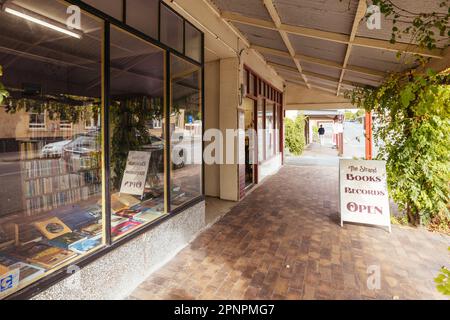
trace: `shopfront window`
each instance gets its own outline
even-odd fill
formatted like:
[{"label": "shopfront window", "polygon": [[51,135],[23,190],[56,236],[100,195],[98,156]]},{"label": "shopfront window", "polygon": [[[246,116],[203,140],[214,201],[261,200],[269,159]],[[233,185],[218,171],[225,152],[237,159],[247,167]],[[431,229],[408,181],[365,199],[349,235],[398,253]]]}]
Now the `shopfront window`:
[{"label": "shopfront window", "polygon": [[260,97],[259,96],[257,103],[257,122],[258,144],[258,156],[259,162],[260,162],[264,161],[265,149],[264,125],[264,99]]},{"label": "shopfront window", "polygon": [[275,108],[275,115],[274,120],[275,124],[274,141],[274,145],[275,153],[281,152],[280,151],[280,128],[279,123],[280,125],[280,119],[281,115],[280,114],[280,110],[279,105],[276,105]]},{"label": "shopfront window", "polygon": [[274,141],[274,106],[273,102],[266,101],[266,131],[265,129],[266,137],[266,160],[275,154]]},{"label": "shopfront window", "polygon": [[[70,4],[59,0],[4,0],[0,16],[0,81],[10,95],[0,103],[0,177],[2,184],[0,191],[0,300],[43,278],[55,280],[51,275],[58,275],[87,256],[110,250],[109,243],[168,216],[171,211],[203,195],[202,176],[202,65],[185,62],[194,60],[202,63],[202,33],[157,0],[82,1],[111,16],[93,17],[99,12],[81,13],[80,25],[67,25]],[[143,41],[142,32],[157,40],[159,31],[163,43],[179,52],[166,59],[169,50],[157,46],[158,41]],[[117,21],[125,18],[131,27],[127,32],[118,27]],[[171,71],[170,80],[166,76],[169,67]],[[109,40],[103,37],[109,31]],[[103,181],[109,181],[109,186],[103,185]]]},{"label": "shopfront window", "polygon": [[158,16],[159,0],[126,0],[126,23],[136,29],[146,34],[155,39],[159,38],[158,37]]},{"label": "shopfront window", "polygon": [[171,160],[171,181],[170,200],[171,208],[174,209],[201,195],[202,195],[202,134],[203,130],[202,123],[201,68],[200,68],[173,55],[171,57],[171,102],[170,106]]},{"label": "shopfront window", "polygon": [[[0,106],[0,173],[1,177],[0,202],[0,298],[16,291],[61,267],[65,266],[103,246],[102,230],[101,181],[101,147],[99,131],[85,127],[87,119],[98,118],[101,102],[101,49],[103,29],[102,22],[82,12],[80,29],[64,32],[48,26],[60,26],[67,18],[67,6],[59,1],[44,0],[34,1],[17,0],[6,4],[0,14],[0,64],[4,71],[0,80],[5,86],[10,96]],[[47,24],[38,23],[44,19]],[[10,282],[2,281],[9,278]]]},{"label": "shopfront window", "polygon": [[172,11],[165,5],[161,4],[160,6],[161,8],[160,19],[161,23],[160,28],[160,38],[161,42],[174,49],[179,52],[183,52],[183,23],[184,23],[182,18]]},{"label": "shopfront window", "polygon": [[111,47],[110,78],[111,83],[110,98],[111,102],[110,109],[111,205],[111,233],[113,238],[118,238],[140,227],[155,221],[163,217],[166,211],[164,205],[164,179],[165,167],[164,163],[165,141],[163,128],[157,124],[164,122],[164,51],[128,33],[113,27],[111,31]]},{"label": "shopfront window", "polygon": [[185,23],[185,52],[186,56],[187,56],[198,62],[201,62],[202,42],[202,37],[201,32],[194,27],[190,24],[186,22]]},{"label": "shopfront window", "polygon": [[282,107],[277,101],[281,101],[281,93],[272,87],[261,78],[254,74],[249,70],[245,68],[244,71],[244,83],[250,83],[249,87],[251,88],[255,87],[255,91],[247,90],[246,94],[253,99],[255,94],[257,97],[257,111],[256,120],[258,156],[259,164],[271,158],[280,152],[280,134],[281,136],[280,130],[283,122]]},{"label": "shopfront window", "polygon": [[84,0],[84,2],[103,12],[104,12],[113,17],[116,19],[121,21],[123,17],[123,0]]}]

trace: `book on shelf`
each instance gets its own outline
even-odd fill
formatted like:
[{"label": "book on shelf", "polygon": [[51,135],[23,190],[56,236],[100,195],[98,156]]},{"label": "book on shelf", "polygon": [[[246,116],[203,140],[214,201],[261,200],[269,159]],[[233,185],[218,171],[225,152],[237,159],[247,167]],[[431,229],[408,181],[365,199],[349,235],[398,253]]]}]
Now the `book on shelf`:
[{"label": "book on shelf", "polygon": [[111,199],[112,201],[116,201],[121,203],[128,208],[139,204],[140,202],[140,200],[135,197],[134,196],[122,193],[115,193],[111,195]]},{"label": "book on shelf", "polygon": [[10,271],[11,269],[12,271],[11,266],[18,262],[18,261],[10,257],[8,257],[4,255],[0,255],[0,275],[4,274]]},{"label": "book on shelf", "polygon": [[51,269],[60,265],[73,258],[77,256],[77,254],[71,251],[55,247],[50,246],[49,244],[41,243],[35,243],[19,248],[10,254],[23,261],[26,261],[32,264],[36,264],[40,267],[47,269]]},{"label": "book on shelf", "polygon": [[23,224],[17,223],[14,224],[15,236],[15,245],[17,246],[21,246],[29,244],[34,242],[38,242],[43,240],[42,234],[38,231],[34,225],[26,223]]},{"label": "book on shelf", "polygon": [[87,236],[81,233],[77,232],[70,232],[72,233],[67,233],[54,239],[48,241],[50,245],[60,248],[69,250],[71,245],[77,244],[76,243],[87,239]]},{"label": "book on shelf", "polygon": [[98,221],[102,219],[102,206],[98,204],[88,208],[87,211],[94,217],[95,217]]},{"label": "book on shelf", "polygon": [[57,192],[52,194],[47,195],[43,195],[32,198],[26,199],[26,203],[27,215],[31,216],[36,214],[54,209],[71,204],[89,200],[89,197],[98,194],[101,186],[93,185],[61,192]]},{"label": "book on shelf", "polygon": [[62,159],[53,159],[49,160],[39,159],[37,160],[32,160],[23,162],[23,170],[25,174],[25,178],[29,179],[45,177],[50,176],[57,176],[69,173]]},{"label": "book on shelf", "polygon": [[139,210],[125,209],[115,213],[115,215],[125,218],[127,218],[129,219],[134,217],[140,213],[142,212]]},{"label": "book on shelf", "polygon": [[59,218],[55,217],[52,218],[36,222],[34,224],[39,231],[48,239],[51,240],[68,233],[71,233],[72,231],[69,227],[62,222]]},{"label": "book on shelf", "polygon": [[113,228],[129,220],[129,219],[112,214],[111,217],[111,227]]},{"label": "book on shelf", "polygon": [[70,250],[76,252],[74,253],[82,254],[86,253],[94,249],[102,244],[102,237],[103,236],[99,235],[94,237],[85,239],[86,240],[79,241],[73,244],[69,247]]},{"label": "book on shelf", "polygon": [[9,268],[2,265],[0,265],[0,276],[10,271]]},{"label": "book on shelf", "polygon": [[90,225],[98,221],[98,219],[92,212],[87,209],[83,209],[78,206],[74,206],[68,210],[58,214],[59,219],[72,230],[79,230],[86,226]]},{"label": "book on shelf", "polygon": [[92,224],[82,228],[81,231],[81,232],[90,236],[95,236],[102,233],[103,229],[103,225],[100,223],[95,223],[93,224]]},{"label": "book on shelf", "polygon": [[72,171],[68,170],[68,164],[62,159],[36,159],[23,162],[23,174],[24,178],[23,185],[23,191],[25,199],[26,214],[30,216],[71,204],[88,200],[90,196],[98,195],[101,191],[101,173],[99,169],[95,169],[83,171]]},{"label": "book on shelf", "polygon": [[130,207],[126,205],[116,199],[111,199],[111,209],[112,213],[116,213],[127,209]]},{"label": "book on shelf", "polygon": [[89,156],[88,157],[84,156],[79,156],[81,157],[72,157],[68,162],[68,164],[70,168],[73,172],[76,172],[84,170],[90,170],[99,169],[99,163],[97,157],[93,157]]},{"label": "book on shelf", "polygon": [[24,282],[31,281],[36,278],[45,273],[45,269],[39,267],[34,265],[29,264],[22,262],[18,262],[10,266],[10,270],[19,269],[20,271],[20,278],[19,276],[20,282]]},{"label": "book on shelf", "polygon": [[15,239],[12,236],[12,232],[11,234],[6,231],[2,225],[0,225],[0,250],[2,250],[9,247],[15,243]]},{"label": "book on shelf", "polygon": [[116,237],[124,234],[136,228],[142,224],[141,222],[136,221],[128,220],[130,221],[126,221],[112,228],[112,232],[111,233],[113,237]]},{"label": "book on shelf", "polygon": [[164,216],[164,214],[160,212],[155,211],[151,209],[148,209],[144,211],[133,217],[133,220],[143,223],[148,223],[156,220]]},{"label": "book on shelf", "polygon": [[56,267],[60,265],[77,256],[77,254],[71,251],[59,248],[51,247],[50,248],[31,257],[28,261],[44,268],[51,269]]}]

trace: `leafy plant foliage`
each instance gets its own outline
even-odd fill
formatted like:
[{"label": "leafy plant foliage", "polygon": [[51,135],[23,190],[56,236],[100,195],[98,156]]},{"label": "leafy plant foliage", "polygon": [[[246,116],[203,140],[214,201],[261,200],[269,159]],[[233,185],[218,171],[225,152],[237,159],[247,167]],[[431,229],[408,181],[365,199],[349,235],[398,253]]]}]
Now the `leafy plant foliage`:
[{"label": "leafy plant foliage", "polygon": [[[9,95],[8,91],[6,89],[2,83],[0,81],[0,103],[1,105],[4,100],[4,99],[8,97]],[[1,65],[0,67],[0,77],[2,77],[3,76],[2,67]]]},{"label": "leafy plant foliage", "polygon": [[406,211],[410,223],[428,225],[435,217],[444,215],[448,221],[449,215],[448,204],[450,193],[449,187],[450,173],[450,78],[449,72],[436,74],[429,69],[426,75],[410,73],[405,75],[397,74],[391,75],[379,88],[358,88],[346,93],[355,105],[366,110],[374,113],[377,117],[374,133],[377,140],[381,142],[378,158],[387,161],[388,184],[391,197],[396,201],[401,210]]},{"label": "leafy plant foliage", "polygon": [[[409,35],[412,36],[412,41],[417,43],[422,47],[430,49],[435,49],[438,45],[439,40],[437,36],[444,37],[443,41],[445,41],[440,47],[449,45],[448,37],[450,37],[450,27],[448,24],[450,16],[450,0],[441,0],[438,7],[443,8],[442,12],[413,12],[405,8],[400,7],[390,0],[373,0],[373,4],[378,6],[381,12],[386,18],[391,19],[393,24],[390,43],[395,43],[405,35]],[[406,23],[407,26],[403,29],[398,22]]]},{"label": "leafy plant foliage", "polygon": [[139,150],[143,146],[151,143],[150,133],[148,129],[149,122],[153,120],[162,118],[163,107],[161,99],[146,97],[148,96],[126,96],[115,98],[111,106],[111,124],[112,128],[111,145],[111,160],[113,168],[112,181],[114,188],[119,189],[123,172],[124,172],[129,151],[134,150]]},{"label": "leafy plant foliage", "polygon": [[[435,278],[435,282],[437,286],[437,290],[443,294],[446,295],[450,296],[450,271],[447,267],[442,267],[440,274]],[[449,250],[450,252],[450,247]]]},{"label": "leafy plant foliage", "polygon": [[305,118],[303,115],[299,115],[294,121],[288,118],[285,119],[285,142],[287,147],[291,153],[295,155],[299,155],[303,153],[306,144],[305,137]]}]

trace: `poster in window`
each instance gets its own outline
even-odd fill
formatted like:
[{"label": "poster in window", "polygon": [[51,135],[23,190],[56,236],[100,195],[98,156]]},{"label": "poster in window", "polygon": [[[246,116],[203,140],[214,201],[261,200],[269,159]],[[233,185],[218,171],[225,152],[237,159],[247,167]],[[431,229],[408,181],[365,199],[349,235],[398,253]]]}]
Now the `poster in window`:
[{"label": "poster in window", "polygon": [[120,192],[121,193],[133,195],[142,196],[144,192],[148,170],[151,156],[151,153],[147,152],[134,151],[130,151],[128,157],[126,166],[122,181]]}]

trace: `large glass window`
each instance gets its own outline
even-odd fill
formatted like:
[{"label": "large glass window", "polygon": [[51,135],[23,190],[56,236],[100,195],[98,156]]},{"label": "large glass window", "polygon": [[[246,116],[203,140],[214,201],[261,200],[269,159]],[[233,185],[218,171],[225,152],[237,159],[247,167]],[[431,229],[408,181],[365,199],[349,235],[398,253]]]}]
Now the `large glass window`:
[{"label": "large glass window", "polygon": [[158,38],[158,16],[159,0],[126,0],[126,23],[131,26],[144,33],[156,39]]},{"label": "large glass window", "polygon": [[118,20],[122,21],[123,15],[123,0],[84,0],[86,3],[104,12]]},{"label": "large glass window", "polygon": [[265,147],[264,126],[264,99],[261,97],[259,97],[257,103],[257,121],[258,143],[258,156],[259,162],[260,162],[264,161]]},{"label": "large glass window", "polygon": [[195,28],[190,24],[186,22],[185,23],[185,33],[186,31],[185,40],[185,55],[199,62],[201,61],[201,57],[202,37],[200,31]]},{"label": "large glass window", "polygon": [[164,160],[165,140],[163,128],[164,116],[164,51],[119,29],[111,28],[111,52],[110,129],[111,171],[111,233],[114,238],[120,237],[137,228],[161,218],[166,212],[164,205],[164,175],[165,169]]},{"label": "large glass window", "polygon": [[201,68],[193,65],[173,55],[171,57],[171,102],[170,106],[171,160],[172,165],[171,178],[171,198],[170,200],[172,209],[178,207],[202,194],[202,136],[201,81]]},{"label": "large glass window", "polygon": [[267,100],[266,101],[266,131],[265,129],[266,137],[266,159],[267,159],[274,155],[275,151],[274,144],[274,103]]},{"label": "large glass window", "polygon": [[160,23],[160,41],[170,47],[180,52],[183,52],[183,19],[176,14],[172,11],[165,5],[161,4]]},{"label": "large glass window", "polygon": [[278,105],[276,105],[275,110],[275,115],[274,119],[275,125],[274,143],[275,149],[275,153],[281,152],[280,151],[280,131],[279,133],[280,125],[279,127],[280,121],[280,116],[281,118],[280,110],[280,106]]},{"label": "large glass window", "polygon": [[[10,95],[0,103],[0,257],[0,299],[62,268],[67,267],[110,243],[109,230],[113,241],[168,215],[170,209],[175,209],[202,195],[202,69],[177,56],[166,59],[166,51],[116,27],[110,22],[110,39],[103,39],[105,21],[83,12],[80,21],[67,19],[75,12],[67,10],[69,4],[59,0],[2,0],[0,15],[0,82]],[[201,44],[202,34],[157,0],[118,0],[108,1],[84,0],[89,4],[119,20],[126,14],[126,24],[156,39],[160,29],[161,41],[192,59],[201,62],[202,54]],[[106,212],[103,203],[110,201],[111,212]],[[102,197],[105,190],[110,192],[111,200]],[[102,61],[107,55],[101,53],[110,53],[110,61]],[[170,80],[165,76],[168,67],[171,71]],[[103,133],[109,127],[109,140]],[[111,221],[111,225],[105,223],[105,214]],[[110,181],[108,186],[102,185],[102,181]],[[187,37],[183,44],[184,28]],[[102,154],[107,147],[110,153]],[[170,89],[170,99],[165,96]],[[167,149],[170,141],[171,154]]]},{"label": "large glass window", "polygon": [[[86,128],[86,119],[94,119],[94,123],[99,123],[101,100],[101,47],[103,31],[101,22],[86,14],[81,15],[80,28],[75,30],[65,29],[61,22],[67,19],[67,6],[60,1],[44,0],[19,0],[7,3],[0,13],[0,65],[3,69],[3,75],[0,79],[10,94],[0,107],[0,252],[0,298],[13,292],[57,269],[91,252],[102,245],[101,161],[100,126]],[[51,26],[62,26],[58,30]]]}]

